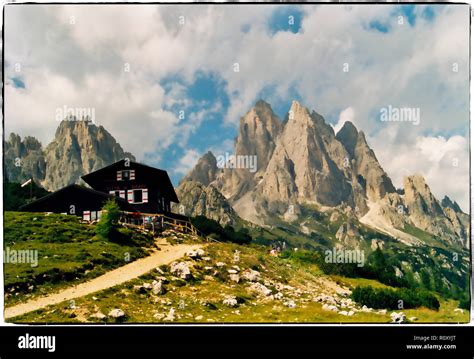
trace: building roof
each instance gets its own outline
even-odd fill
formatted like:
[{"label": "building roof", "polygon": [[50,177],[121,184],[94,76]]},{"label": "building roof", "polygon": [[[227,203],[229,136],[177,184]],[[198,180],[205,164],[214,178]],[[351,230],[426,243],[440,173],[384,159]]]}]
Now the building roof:
[{"label": "building roof", "polygon": [[125,158],[110,165],[80,177],[89,185],[94,188],[100,187],[103,180],[103,176],[107,173],[122,170],[125,168],[135,169],[140,168],[144,170],[147,181],[159,184],[162,195],[174,203],[180,203],[170,179],[166,171],[136,162],[127,159],[129,166],[125,166]]}]

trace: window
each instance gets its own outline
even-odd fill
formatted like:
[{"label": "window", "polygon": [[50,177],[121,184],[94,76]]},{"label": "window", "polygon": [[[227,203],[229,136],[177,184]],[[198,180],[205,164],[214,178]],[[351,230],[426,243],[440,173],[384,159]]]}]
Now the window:
[{"label": "window", "polygon": [[143,202],[142,190],[134,190],[133,193],[133,202],[135,203],[139,203]]},{"label": "window", "polygon": [[122,181],[135,180],[135,170],[120,170],[122,171],[117,171],[117,181]]},{"label": "window", "polygon": [[137,204],[142,203],[148,203],[148,189],[137,189],[133,190],[128,190],[127,193],[127,199],[129,203],[133,203]]},{"label": "window", "polygon": [[88,221],[94,221],[100,219],[101,215],[101,211],[83,211],[83,220]]}]

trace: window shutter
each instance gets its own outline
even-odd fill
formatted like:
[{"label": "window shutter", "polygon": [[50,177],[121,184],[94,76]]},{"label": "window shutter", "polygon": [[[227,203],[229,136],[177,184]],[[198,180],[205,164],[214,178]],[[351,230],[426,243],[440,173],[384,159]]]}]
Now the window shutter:
[{"label": "window shutter", "polygon": [[122,179],[122,172],[121,171],[117,171],[117,181],[121,181]]},{"label": "window shutter", "polygon": [[120,190],[119,193],[120,198],[121,198],[125,199],[126,195],[125,197],[125,190]]},{"label": "window shutter", "polygon": [[127,193],[128,201],[129,203],[133,203],[133,190],[128,190]]},{"label": "window shutter", "polygon": [[90,211],[83,211],[83,220],[90,221]]},{"label": "window shutter", "polygon": [[144,203],[148,203],[148,191],[147,189],[143,189],[142,192],[142,202]]},{"label": "window shutter", "polygon": [[135,180],[135,170],[130,170],[130,180]]}]

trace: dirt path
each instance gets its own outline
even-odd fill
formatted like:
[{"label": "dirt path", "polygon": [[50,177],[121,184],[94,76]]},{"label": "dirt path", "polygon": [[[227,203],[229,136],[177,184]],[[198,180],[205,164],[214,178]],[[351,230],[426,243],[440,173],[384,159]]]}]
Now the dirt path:
[{"label": "dirt path", "polygon": [[145,274],[149,272],[160,265],[167,264],[182,257],[190,250],[200,248],[200,245],[190,245],[182,244],[170,246],[160,242],[162,250],[154,252],[148,256],[137,260],[114,270],[110,271],[103,275],[88,281],[49,295],[35,299],[30,300],[24,303],[5,308],[4,315],[5,319],[11,318],[55,304],[68,300],[74,299],[118,285]]}]

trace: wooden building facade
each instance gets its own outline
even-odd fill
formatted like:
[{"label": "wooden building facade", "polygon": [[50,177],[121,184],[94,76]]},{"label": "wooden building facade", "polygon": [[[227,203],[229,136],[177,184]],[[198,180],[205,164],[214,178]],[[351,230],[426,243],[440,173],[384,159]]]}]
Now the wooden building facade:
[{"label": "wooden building facade", "polygon": [[[177,196],[170,179],[166,171],[124,159],[113,164],[81,177],[92,189],[74,185],[68,186],[22,207],[22,211],[48,212],[74,214],[88,220],[92,220],[100,215],[99,211],[107,199],[115,198],[122,211],[156,214],[171,214],[171,202],[179,203]],[[74,213],[69,208],[74,208]]]}]

